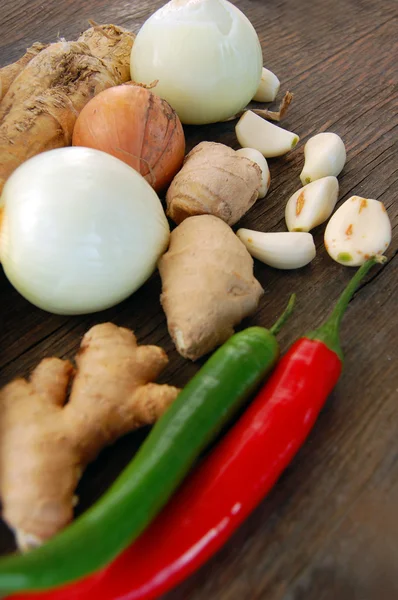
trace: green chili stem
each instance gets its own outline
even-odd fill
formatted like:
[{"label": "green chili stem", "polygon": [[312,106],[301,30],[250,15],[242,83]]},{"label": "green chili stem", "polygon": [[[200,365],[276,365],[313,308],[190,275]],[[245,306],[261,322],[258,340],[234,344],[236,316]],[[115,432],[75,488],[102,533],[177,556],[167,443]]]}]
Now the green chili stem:
[{"label": "green chili stem", "polygon": [[334,308],[325,323],[315,330],[306,335],[307,338],[321,341],[326,344],[329,348],[337,354],[343,362],[343,354],[340,346],[339,333],[341,322],[348,305],[360,283],[375,263],[383,264],[387,258],[383,256],[375,256],[366,261],[357,271],[340,296]]},{"label": "green chili stem", "polygon": [[287,307],[283,313],[276,322],[270,329],[270,331],[275,337],[279,333],[282,328],[293,312],[296,298],[296,294],[292,294],[289,300]]}]

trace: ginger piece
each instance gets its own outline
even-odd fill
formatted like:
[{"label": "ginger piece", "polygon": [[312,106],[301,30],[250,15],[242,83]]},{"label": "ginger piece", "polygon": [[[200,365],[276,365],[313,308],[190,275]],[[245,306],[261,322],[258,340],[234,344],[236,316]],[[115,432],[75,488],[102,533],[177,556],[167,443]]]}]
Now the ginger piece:
[{"label": "ginger piece", "polygon": [[167,317],[168,329],[178,351],[183,357],[195,360],[224,342],[234,333],[234,327],[244,318],[254,312],[263,293],[262,285],[253,277],[253,260],[243,244],[229,227],[222,220],[210,215],[202,215],[188,218],[171,233],[171,243],[168,251],[159,261],[159,269],[162,281],[162,289],[161,302]]},{"label": "ginger piece", "polygon": [[74,125],[79,114],[88,101],[104,89],[126,82],[130,79],[130,55],[134,37],[132,33],[113,25],[104,25],[92,28],[83,34],[77,42],[60,42],[52,44],[32,58],[12,83],[0,104],[0,194],[6,180],[19,165],[29,158],[44,151],[66,146],[71,144]]},{"label": "ginger piece", "polygon": [[211,142],[201,142],[186,156],[183,167],[175,177],[170,186],[166,196],[167,206],[167,215],[178,224],[188,217],[195,215],[210,214],[220,218],[229,225],[234,225],[251,207],[259,197],[259,191],[262,184],[262,175],[260,167],[255,163],[247,158],[239,155],[231,148],[222,144]]},{"label": "ginger piece", "polygon": [[0,68],[0,101],[4,97],[13,81],[30,61],[40,52],[48,46],[48,45],[37,42],[32,45],[20,59],[13,63]]},{"label": "ginger piece", "polygon": [[[153,424],[163,413],[176,397],[179,390],[174,387],[151,383],[167,365],[167,356],[161,348],[154,346],[137,346],[134,334],[129,330],[107,323],[95,326],[85,334],[76,358],[76,375],[70,362],[54,358],[44,359],[33,372],[29,381],[18,379],[5,386],[0,393],[0,490],[3,506],[3,517],[15,533],[19,548],[25,550],[40,544],[55,534],[72,520],[75,501],[74,492],[84,468],[96,457],[103,447],[112,443],[121,436],[141,426]],[[70,395],[66,404],[67,389],[73,379]]]}]

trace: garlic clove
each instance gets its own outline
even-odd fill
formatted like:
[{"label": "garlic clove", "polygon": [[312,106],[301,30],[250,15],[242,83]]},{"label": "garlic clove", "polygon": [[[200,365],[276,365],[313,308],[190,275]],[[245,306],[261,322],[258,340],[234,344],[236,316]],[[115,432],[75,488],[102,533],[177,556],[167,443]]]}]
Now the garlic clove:
[{"label": "garlic clove", "polygon": [[359,266],[372,256],[381,255],[385,252],[391,241],[391,224],[383,203],[373,199],[367,199],[357,196],[353,196],[341,205],[330,220],[325,230],[324,241],[326,249],[332,259],[341,264],[348,266]]},{"label": "garlic clove", "polygon": [[317,180],[301,188],[291,196],[287,203],[285,211],[285,220],[289,231],[298,231],[307,232],[326,221],[331,215],[338,200],[339,186],[337,178],[333,176],[329,176]]},{"label": "garlic clove", "polygon": [[237,124],[235,129],[238,141],[242,147],[247,147],[256,149],[266,158],[280,156],[288,152],[295,147],[299,140],[299,136],[293,133],[275,125],[249,110],[244,113]]},{"label": "garlic clove", "polygon": [[279,269],[287,270],[299,268],[304,266],[311,262],[316,256],[316,250],[312,235],[304,232],[282,232],[268,233],[244,229],[239,229],[237,235],[244,244],[251,255],[259,260],[272,267]]},{"label": "garlic clove", "polygon": [[253,99],[254,101],[261,102],[270,102],[274,101],[279,91],[280,87],[280,82],[277,76],[271,71],[263,67],[262,72],[260,83],[257,91]]},{"label": "garlic clove", "polygon": [[261,185],[259,189],[259,194],[258,198],[262,199],[265,197],[269,189],[271,181],[269,168],[266,160],[264,156],[257,150],[253,148],[241,148],[235,152],[240,156],[242,156],[256,163],[260,167],[262,175],[262,181]]},{"label": "garlic clove", "polygon": [[346,152],[344,144],[342,140],[337,134],[329,132],[325,132],[316,135],[309,139],[305,146],[304,151],[305,163],[300,178],[303,185],[327,176],[338,176],[344,167],[346,160]]}]

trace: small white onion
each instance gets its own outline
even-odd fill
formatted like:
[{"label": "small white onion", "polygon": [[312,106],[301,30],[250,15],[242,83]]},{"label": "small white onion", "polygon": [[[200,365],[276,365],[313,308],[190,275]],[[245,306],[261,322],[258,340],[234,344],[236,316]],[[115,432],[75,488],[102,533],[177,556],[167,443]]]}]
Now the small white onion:
[{"label": "small white onion", "polygon": [[100,151],[78,147],[49,151],[32,158],[16,170],[6,183],[2,196],[4,211],[0,242],[0,255],[4,270],[9,280],[24,297],[40,308],[58,314],[80,314],[99,311],[114,305],[126,298],[141,286],[154,270],[158,259],[165,250],[169,239],[169,228],[158,196],[141,175],[123,162]]},{"label": "small white onion", "polygon": [[226,0],[172,0],[156,12],[146,21],[136,37],[131,54],[131,76],[133,80],[147,84],[158,79],[158,83],[152,91],[168,101],[184,124],[203,124],[221,121],[234,115],[248,104],[258,89],[262,71],[262,52],[258,37],[251,23],[239,9]]}]

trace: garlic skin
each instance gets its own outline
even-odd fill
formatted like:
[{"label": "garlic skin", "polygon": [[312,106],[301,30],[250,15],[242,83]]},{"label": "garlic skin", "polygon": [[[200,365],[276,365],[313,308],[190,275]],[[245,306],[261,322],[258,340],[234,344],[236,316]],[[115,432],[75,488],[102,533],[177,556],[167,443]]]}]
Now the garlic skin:
[{"label": "garlic skin", "polygon": [[251,255],[266,264],[277,269],[286,270],[290,270],[303,267],[310,263],[316,257],[316,250],[312,235],[310,233],[298,232],[276,232],[268,233],[246,229],[239,229],[236,234],[244,244]]},{"label": "garlic skin", "polygon": [[257,150],[253,148],[241,148],[235,152],[240,156],[242,156],[254,162],[260,167],[262,175],[262,181],[261,185],[259,189],[259,193],[258,198],[261,199],[265,197],[269,189],[271,181],[270,173],[269,169],[268,164],[264,156]]},{"label": "garlic skin", "polygon": [[267,121],[252,111],[248,110],[242,116],[237,124],[235,129],[237,138],[241,147],[247,147],[256,149],[266,158],[277,157],[285,154],[295,147],[299,140],[299,135],[281,128]]},{"label": "garlic skin", "polygon": [[373,199],[367,199],[357,196],[353,196],[341,205],[330,220],[325,230],[324,241],[326,249],[331,258],[342,265],[351,266],[360,266],[369,258],[376,255],[383,255],[391,241],[391,224],[383,203]]},{"label": "garlic skin", "polygon": [[305,145],[304,150],[305,163],[302,171],[300,175],[300,179],[303,185],[305,185],[321,178],[328,176],[338,176],[344,167],[346,160],[346,153],[345,146],[341,138],[337,134],[329,132],[324,132],[311,137]]},{"label": "garlic skin", "polygon": [[280,87],[280,82],[277,76],[271,71],[263,67],[262,72],[260,83],[257,91],[253,98],[254,101],[261,102],[270,102],[274,101],[279,91]]},{"label": "garlic skin", "polygon": [[333,176],[329,176],[315,181],[301,188],[291,196],[287,203],[285,211],[285,218],[287,227],[289,231],[297,231],[308,232],[312,229],[323,223],[329,218],[333,211],[338,200],[339,186],[337,178]]},{"label": "garlic skin", "polygon": [[225,120],[242,110],[251,100],[259,85],[263,63],[262,50],[256,31],[245,15],[235,6],[226,0],[171,0],[149,17],[139,31],[135,39],[131,55],[131,80],[147,84],[159,80],[152,92],[167,100],[184,124],[206,124]]},{"label": "garlic skin", "polygon": [[115,157],[96,150],[79,147],[68,147],[41,153],[22,164],[7,181],[2,194],[4,209],[0,240],[0,256],[6,276],[18,291],[33,304],[49,312],[66,315],[84,314],[106,309],[124,300],[140,287],[154,271],[159,258],[167,248],[170,231],[160,200],[149,184],[139,173]]}]

